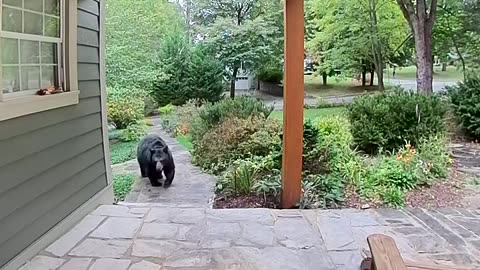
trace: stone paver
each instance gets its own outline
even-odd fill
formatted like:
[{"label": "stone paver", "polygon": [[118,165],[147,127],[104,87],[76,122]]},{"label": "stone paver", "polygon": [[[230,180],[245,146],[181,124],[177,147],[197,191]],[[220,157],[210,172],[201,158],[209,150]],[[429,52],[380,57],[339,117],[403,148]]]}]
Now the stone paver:
[{"label": "stone paver", "polygon": [[[46,250],[21,269],[57,269],[90,270],[111,269],[128,270],[219,269],[268,270],[272,269],[303,270],[317,269],[348,270],[358,269],[367,245],[366,239],[369,235],[379,233],[394,237],[404,259],[438,262],[445,264],[467,264],[480,267],[480,237],[477,233],[480,223],[480,215],[476,210],[452,209],[425,210],[419,209],[391,210],[387,209],[369,210],[293,210],[237,209],[226,210],[205,208],[165,208],[156,204],[129,204],[96,209],[87,219],[104,218],[96,227],[85,231],[74,229],[66,235],[75,239],[82,238],[75,247],[56,255]],[[61,244],[64,238],[60,238],[53,246]],[[142,218],[129,216],[141,214]]]},{"label": "stone paver", "polygon": [[61,270],[87,270],[90,266],[93,260],[89,258],[72,258],[72,259],[63,265],[60,269]]},{"label": "stone paver", "polygon": [[215,177],[202,172],[198,167],[192,165],[190,153],[180,145],[177,141],[162,130],[159,117],[154,117],[152,121],[154,125],[150,131],[151,134],[156,134],[162,137],[169,146],[172,152],[175,161],[176,169],[175,178],[172,185],[167,189],[160,187],[152,187],[148,179],[141,178],[137,160],[132,160],[125,163],[112,166],[113,174],[121,174],[125,173],[137,175],[137,180],[125,201],[132,203],[163,203],[175,206],[181,203],[192,203],[199,207],[205,207],[211,204],[214,193],[214,188],[216,180]]},{"label": "stone paver", "polygon": [[118,259],[99,259],[94,263],[90,269],[93,270],[114,270],[112,269],[119,270],[127,270],[130,265],[131,261],[130,260]]},{"label": "stone paver", "polygon": [[63,236],[54,243],[47,248],[46,251],[53,254],[53,255],[61,257],[67,254],[69,250],[70,250],[74,247],[84,238],[100,224],[106,217],[90,215],[86,217],[78,224],[68,233]]},{"label": "stone paver", "polygon": [[135,218],[125,218],[111,217],[90,235],[91,237],[107,239],[132,239],[136,234],[142,224],[142,220]]}]

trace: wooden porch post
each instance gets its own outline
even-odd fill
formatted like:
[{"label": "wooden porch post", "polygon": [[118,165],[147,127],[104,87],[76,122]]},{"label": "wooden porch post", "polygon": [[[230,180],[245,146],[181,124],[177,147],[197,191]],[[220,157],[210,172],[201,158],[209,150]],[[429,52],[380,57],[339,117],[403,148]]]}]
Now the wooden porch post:
[{"label": "wooden porch post", "polygon": [[304,95],[304,0],[284,0],[285,41],[284,96],[284,119],[283,152],[282,181],[281,208],[293,208],[300,202],[301,194],[302,161],[303,141],[303,117]]}]

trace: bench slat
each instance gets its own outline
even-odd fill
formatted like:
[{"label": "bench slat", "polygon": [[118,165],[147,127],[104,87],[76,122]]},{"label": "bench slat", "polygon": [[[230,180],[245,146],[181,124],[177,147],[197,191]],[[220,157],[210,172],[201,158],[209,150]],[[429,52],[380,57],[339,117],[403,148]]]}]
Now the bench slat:
[{"label": "bench slat", "polygon": [[370,248],[373,260],[372,267],[373,265],[373,270],[408,270],[395,243],[394,239],[388,236],[379,234],[374,234],[367,237],[367,241]]}]

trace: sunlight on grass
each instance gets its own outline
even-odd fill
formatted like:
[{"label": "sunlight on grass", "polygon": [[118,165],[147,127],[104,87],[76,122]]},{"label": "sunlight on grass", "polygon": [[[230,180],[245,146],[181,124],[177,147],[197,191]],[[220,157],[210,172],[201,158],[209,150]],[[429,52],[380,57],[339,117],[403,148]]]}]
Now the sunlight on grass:
[{"label": "sunlight on grass", "polygon": [[[446,71],[441,71],[441,66],[434,66],[434,80],[441,81],[455,81],[463,79],[463,74],[461,70],[453,66],[448,66]],[[393,75],[393,68],[389,68],[385,73],[386,79],[388,78],[395,79],[416,80],[416,66],[410,66],[408,67],[396,68],[396,73],[394,78]]]},{"label": "sunlight on grass", "polygon": [[[341,115],[345,113],[347,108],[343,107],[336,107],[335,108],[331,108],[309,109],[305,109],[304,112],[304,118],[307,119],[313,120],[317,118],[336,115]],[[270,117],[274,119],[279,119],[277,120],[283,121],[283,111],[273,111]]]},{"label": "sunlight on grass", "polygon": [[176,138],[177,142],[181,145],[186,149],[190,151],[191,150],[193,149],[192,141],[191,137],[187,135],[188,136],[177,136]]},{"label": "sunlight on grass", "polygon": [[[328,83],[325,87],[323,84],[322,77],[318,76],[309,75],[305,77],[305,94],[316,97],[339,97],[344,96],[361,94],[367,92],[372,92],[377,91],[376,86],[361,86],[361,82],[355,81],[349,78],[337,77],[336,78],[330,77],[328,79]],[[368,78],[367,83],[368,85]]]}]

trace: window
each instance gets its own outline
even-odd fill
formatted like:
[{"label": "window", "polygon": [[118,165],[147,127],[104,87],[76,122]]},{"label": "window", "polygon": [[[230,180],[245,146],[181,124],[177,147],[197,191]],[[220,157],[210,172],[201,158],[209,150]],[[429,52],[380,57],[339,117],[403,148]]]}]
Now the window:
[{"label": "window", "polygon": [[[76,38],[76,1],[56,0],[0,0],[1,15],[0,26],[0,48],[1,52],[0,63],[0,121],[13,117],[5,116],[7,104],[13,102],[28,107],[30,102],[50,104],[43,109],[50,109],[73,104],[60,104],[61,100],[67,97],[66,93],[73,97],[77,89],[76,84]],[[52,97],[57,95],[42,96],[41,100],[36,94],[39,90],[45,88],[56,89],[62,97]],[[17,113],[14,117],[43,110],[41,105],[35,104],[31,108],[38,108],[34,111],[25,108],[23,113]],[[78,92],[76,99],[78,103]],[[56,101],[56,105],[51,103]],[[14,109],[18,111],[23,109]]]}]

